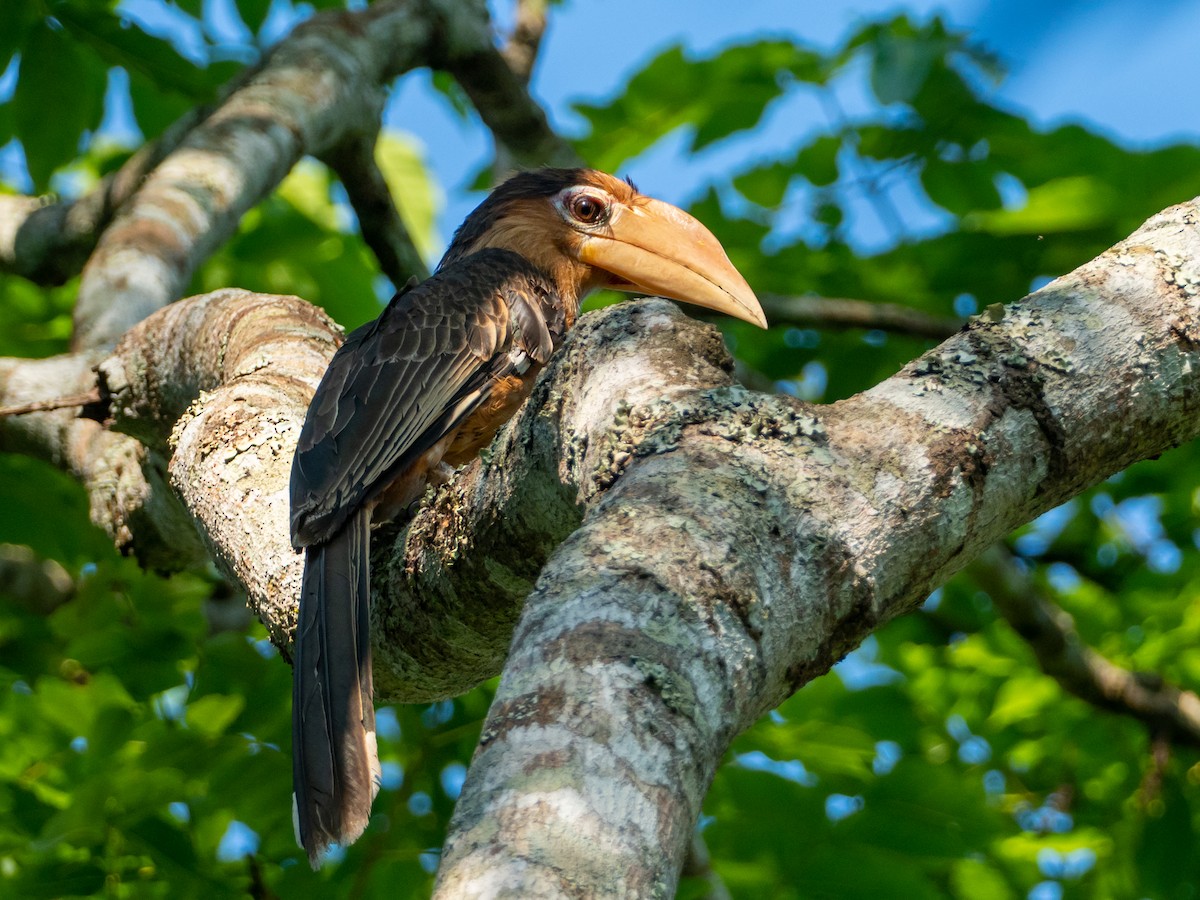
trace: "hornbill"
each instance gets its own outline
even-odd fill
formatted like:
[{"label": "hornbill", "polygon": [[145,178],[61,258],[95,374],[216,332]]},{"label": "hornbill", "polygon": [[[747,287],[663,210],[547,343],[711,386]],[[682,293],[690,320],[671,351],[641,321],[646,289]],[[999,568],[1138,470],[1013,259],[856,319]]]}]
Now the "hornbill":
[{"label": "hornbill", "polygon": [[631,183],[588,169],[544,169],[516,175],[499,186],[461,225],[432,277],[397,294],[377,319],[351,333],[333,357],[309,407],[294,458],[290,483],[292,543],[306,555],[294,654],[293,723],[294,809],[298,839],[315,867],[330,843],[347,844],[363,833],[380,780],[374,720],[369,622],[369,534],[371,523],[397,515],[416,501],[443,464],[459,465],[474,457],[529,394],[535,378],[575,322],[583,296],[600,287],[659,295],[717,310],[765,327],[765,317],[753,293],[709,230],[681,209],[640,194]]}]

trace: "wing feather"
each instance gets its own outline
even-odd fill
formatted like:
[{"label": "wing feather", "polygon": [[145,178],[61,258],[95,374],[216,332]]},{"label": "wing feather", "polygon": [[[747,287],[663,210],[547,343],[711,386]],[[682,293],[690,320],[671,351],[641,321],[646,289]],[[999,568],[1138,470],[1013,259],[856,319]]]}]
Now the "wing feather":
[{"label": "wing feather", "polygon": [[547,323],[555,303],[547,278],[514,253],[493,250],[479,252],[395,297],[378,320],[353,332],[334,356],[312,402],[300,436],[291,474],[292,542],[298,547],[325,540],[342,526],[348,515],[373,497],[486,399],[493,383],[512,371],[511,349],[516,346],[543,363],[562,333],[552,335]]}]

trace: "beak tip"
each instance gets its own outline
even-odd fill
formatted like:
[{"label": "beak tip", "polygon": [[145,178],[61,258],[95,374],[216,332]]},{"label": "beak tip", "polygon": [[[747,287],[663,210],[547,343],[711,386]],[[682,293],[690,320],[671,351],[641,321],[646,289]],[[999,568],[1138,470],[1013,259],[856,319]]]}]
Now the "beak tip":
[{"label": "beak tip", "polygon": [[733,314],[739,318],[762,329],[767,330],[769,326],[765,313],[755,295],[746,285],[747,289],[743,295],[737,298],[737,304],[740,309]]}]

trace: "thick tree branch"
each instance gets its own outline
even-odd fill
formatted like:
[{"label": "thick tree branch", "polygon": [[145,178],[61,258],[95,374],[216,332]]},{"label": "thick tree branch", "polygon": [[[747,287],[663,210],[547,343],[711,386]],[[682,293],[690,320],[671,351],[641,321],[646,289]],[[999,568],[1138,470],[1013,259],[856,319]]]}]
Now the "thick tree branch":
[{"label": "thick tree branch", "polygon": [[[1192,438],[1200,431],[1200,231],[1193,202],[1164,212],[1110,252],[1026,299],[983,317],[873,390],[821,409],[731,386],[715,333],[658,301],[623,305],[586,317],[540,379],[530,402],[484,456],[426,502],[393,550],[376,542],[377,686],[386,697],[414,699],[459,691],[499,667],[523,596],[533,584],[442,862],[440,896],[485,892],[560,895],[568,879],[578,893],[650,896],[675,884],[708,781],[733,736],[840,657],[881,623],[913,608],[936,586],[1017,525],[1128,465]],[[170,475],[219,559],[243,581],[278,641],[291,624],[299,566],[286,549],[286,473],[307,396],[334,344],[332,328],[299,302],[226,292],[166,310],[131,333],[103,369],[121,427],[156,445],[180,411]]]},{"label": "thick tree branch", "polygon": [[712,391],[684,405],[625,414],[625,471],[547,564],[525,608],[483,737],[457,807],[439,874],[438,896],[525,894],[657,896],[674,885],[708,781],[734,734],[829,666],[881,623],[916,606],[929,591],[1012,528],[1132,462],[1197,436],[1200,406],[1200,235],[1194,203],[1158,215],[1127,242],[998,315],[988,316],[866,393],[822,409],[818,425]]},{"label": "thick tree branch", "polygon": [[115,213],[129,200],[144,179],[196,124],[208,115],[209,109],[200,107],[191,110],[156,139],[146,144],[133,154],[118,171],[103,178],[96,187],[77,199],[68,201],[56,201],[49,197],[0,196],[0,271],[20,275],[40,284],[61,284],[79,272]]},{"label": "thick tree branch", "polygon": [[84,270],[75,315],[75,348],[110,347],[128,328],[180,296],[198,265],[233,233],[242,214],[263,198],[305,153],[321,156],[377,120],[387,82],[405,70],[434,61],[451,71],[478,105],[484,120],[521,163],[538,164],[575,159],[573,152],[549,127],[543,114],[493,44],[485,3],[474,0],[471,16],[447,0],[390,0],[356,13],[340,11],[318,15],[295,29],[203,122],[192,128],[173,151],[154,168],[101,237]]},{"label": "thick tree branch", "polygon": [[1102,709],[1135,718],[1145,723],[1153,732],[1200,747],[1200,696],[1163,682],[1160,677],[1132,672],[1116,665],[1086,645],[1079,636],[1070,615],[1051,602],[1029,576],[1017,566],[1006,550],[995,546],[973,563],[969,569],[978,582],[985,586],[1000,612],[1018,634],[1028,642],[1044,672],[1054,678],[1070,693]]},{"label": "thick tree branch", "polygon": [[[135,554],[145,566],[156,569],[171,570],[198,564],[205,555],[190,519],[165,481],[165,457],[132,439],[106,430],[100,423],[79,417],[76,408],[64,408],[0,417],[0,451],[24,453],[50,463],[72,475],[88,492],[92,521],[106,531],[121,552]],[[88,354],[74,354],[42,359],[0,359],[0,406],[26,408],[43,405],[52,391],[75,396],[94,393],[97,387],[93,366],[98,358]]]},{"label": "thick tree branch", "polygon": [[290,546],[288,486],[291,458],[309,399],[340,338],[340,329],[317,309],[295,298],[224,290],[170,306],[131,330],[99,369],[103,388],[109,398],[113,425],[153,447],[172,447],[169,473],[173,487],[197,521],[213,558],[246,588],[251,608],[266,623],[277,645],[286,648],[294,622],[301,574],[301,558]]},{"label": "thick tree branch", "polygon": [[414,4],[389,4],[386,12],[371,10],[355,18],[325,14],[299,27],[272,52],[260,68],[151,172],[114,224],[105,231],[84,270],[75,315],[75,347],[106,346],[147,315],[179,297],[199,263],[232,234],[242,214],[267,194],[305,152],[319,153],[369,116],[378,103],[385,70],[417,65],[431,25]]}]

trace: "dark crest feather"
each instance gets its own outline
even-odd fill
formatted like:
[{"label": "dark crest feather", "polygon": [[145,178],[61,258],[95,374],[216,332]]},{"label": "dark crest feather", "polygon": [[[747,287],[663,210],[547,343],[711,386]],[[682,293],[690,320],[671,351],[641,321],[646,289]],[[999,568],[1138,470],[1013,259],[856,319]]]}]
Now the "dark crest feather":
[{"label": "dark crest feather", "polygon": [[544,168],[516,174],[495,188],[491,193],[463,222],[456,231],[450,245],[437,268],[441,269],[466,255],[466,251],[480,239],[504,214],[507,206],[517,200],[551,197],[564,189],[588,181],[589,170],[582,168]]}]

